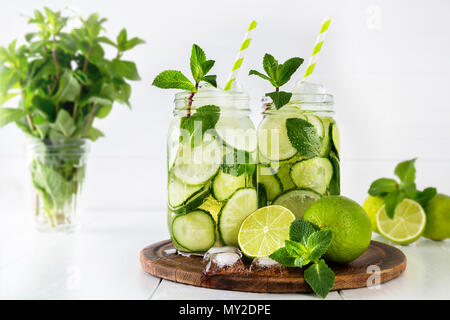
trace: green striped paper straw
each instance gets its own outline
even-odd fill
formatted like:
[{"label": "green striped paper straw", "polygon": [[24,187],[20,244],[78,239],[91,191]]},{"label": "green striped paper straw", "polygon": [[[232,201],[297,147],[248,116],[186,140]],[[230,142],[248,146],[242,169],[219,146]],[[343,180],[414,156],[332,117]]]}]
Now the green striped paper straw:
[{"label": "green striped paper straw", "polygon": [[331,22],[331,19],[325,19],[325,20],[322,24],[322,26],[319,34],[315,43],[313,52],[309,60],[309,62],[308,66],[306,70],[302,82],[307,81],[307,80],[313,72],[318,59],[318,56],[320,52],[324,42],[327,31]]},{"label": "green striped paper straw", "polygon": [[232,84],[236,79],[243,61],[245,57],[246,52],[249,46],[252,39],[252,31],[256,28],[257,24],[257,22],[256,21],[252,21],[246,33],[243,41],[237,56],[233,65],[233,67],[228,78],[228,80],[224,88],[225,91],[230,90],[232,86]]}]

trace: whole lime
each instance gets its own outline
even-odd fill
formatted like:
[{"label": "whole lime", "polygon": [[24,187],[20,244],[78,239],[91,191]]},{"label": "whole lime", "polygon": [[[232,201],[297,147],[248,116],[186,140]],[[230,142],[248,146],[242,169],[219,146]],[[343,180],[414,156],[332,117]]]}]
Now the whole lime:
[{"label": "whole lime", "polygon": [[427,220],[426,227],[423,236],[430,239],[438,241],[450,238],[450,196],[439,194],[430,200],[425,209]]},{"label": "whole lime", "polygon": [[371,222],[368,216],[362,207],[356,202],[348,198],[341,196],[329,196],[318,200],[309,207],[305,213],[303,219],[312,223],[322,229],[329,228],[332,232],[332,241],[326,253],[325,258],[331,261],[339,263],[346,263],[354,260],[363,254],[370,244],[372,232]]},{"label": "whole lime", "polygon": [[368,196],[364,202],[363,205],[363,209],[365,210],[371,221],[372,226],[372,230],[378,233],[379,233],[379,231],[377,225],[377,214],[380,209],[384,204],[384,199],[380,197],[370,196]]}]

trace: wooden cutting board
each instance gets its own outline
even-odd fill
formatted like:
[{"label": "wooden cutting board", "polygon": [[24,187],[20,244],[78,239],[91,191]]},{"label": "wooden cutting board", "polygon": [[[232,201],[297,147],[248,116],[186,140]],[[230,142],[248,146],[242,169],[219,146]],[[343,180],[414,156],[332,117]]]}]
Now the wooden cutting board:
[{"label": "wooden cutting board", "polygon": [[[140,260],[142,268],[148,273],[154,276],[180,283],[207,288],[266,293],[311,292],[310,288],[303,278],[303,271],[298,268],[285,268],[281,276],[277,276],[246,272],[237,274],[204,275],[205,266],[201,257],[197,256],[186,257],[176,253],[169,239],[146,247],[141,251]],[[380,242],[372,241],[370,246],[363,255],[351,263],[339,265],[329,263],[330,267],[334,270],[336,278],[333,290],[365,287],[378,281],[383,283],[397,277],[406,270],[406,256],[398,249]],[[251,262],[243,260],[247,271]]]}]

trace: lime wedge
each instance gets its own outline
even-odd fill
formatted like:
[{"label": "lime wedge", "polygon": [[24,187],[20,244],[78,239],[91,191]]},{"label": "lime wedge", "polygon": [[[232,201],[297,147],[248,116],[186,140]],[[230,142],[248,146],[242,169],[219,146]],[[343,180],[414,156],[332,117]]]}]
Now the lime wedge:
[{"label": "lime wedge", "polygon": [[249,257],[266,257],[275,251],[284,246],[285,240],[289,240],[289,231],[291,223],[295,220],[294,214],[289,210],[281,206],[276,205],[272,205],[257,210],[247,217],[242,224],[239,231],[238,242],[240,248],[245,255]]},{"label": "lime wedge", "polygon": [[407,245],[417,240],[424,232],[426,223],[426,216],[424,211],[420,204],[415,201],[408,199],[406,199],[396,206],[394,219],[391,219],[387,216],[384,204],[377,213],[377,226],[380,233],[386,238],[398,244]]}]

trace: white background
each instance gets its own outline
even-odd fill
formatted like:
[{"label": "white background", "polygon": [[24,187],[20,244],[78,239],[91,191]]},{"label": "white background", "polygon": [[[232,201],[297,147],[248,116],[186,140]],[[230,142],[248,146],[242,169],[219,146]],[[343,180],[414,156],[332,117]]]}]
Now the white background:
[{"label": "white background", "polygon": [[[215,71],[222,87],[246,29],[252,18],[259,22],[239,80],[251,95],[253,114],[256,124],[260,118],[260,97],[270,89],[262,80],[245,76],[250,68],[261,69],[262,56],[268,51],[282,61],[293,56],[309,57],[323,18],[330,15],[333,21],[312,80],[323,83],[335,95],[337,116],[342,136],[342,193],[362,203],[371,181],[381,176],[392,176],[395,163],[418,156],[418,187],[437,186],[440,192],[450,194],[450,105],[448,93],[450,86],[450,1],[426,0],[281,1],[269,0],[247,1],[140,1],[136,0],[118,1],[105,0],[51,1],[14,0],[0,2],[0,45],[7,45],[13,38],[22,38],[29,29],[22,14],[30,15],[33,9],[46,5],[58,10],[71,5],[85,15],[95,11],[108,18],[108,35],[115,36],[123,26],[127,27],[129,35],[142,37],[148,42],[125,57],[137,62],[143,81],[133,84],[132,111],[117,104],[109,118],[95,123],[108,136],[93,145],[84,192],[84,208],[89,211],[98,210],[131,211],[156,212],[165,206],[165,136],[171,116],[173,92],[160,90],[151,86],[152,79],[163,69],[179,69],[188,74],[188,60],[192,43],[197,43],[206,51],[207,57],[216,60]],[[29,214],[28,175],[23,145],[25,137],[13,125],[0,130],[0,214]]]}]

